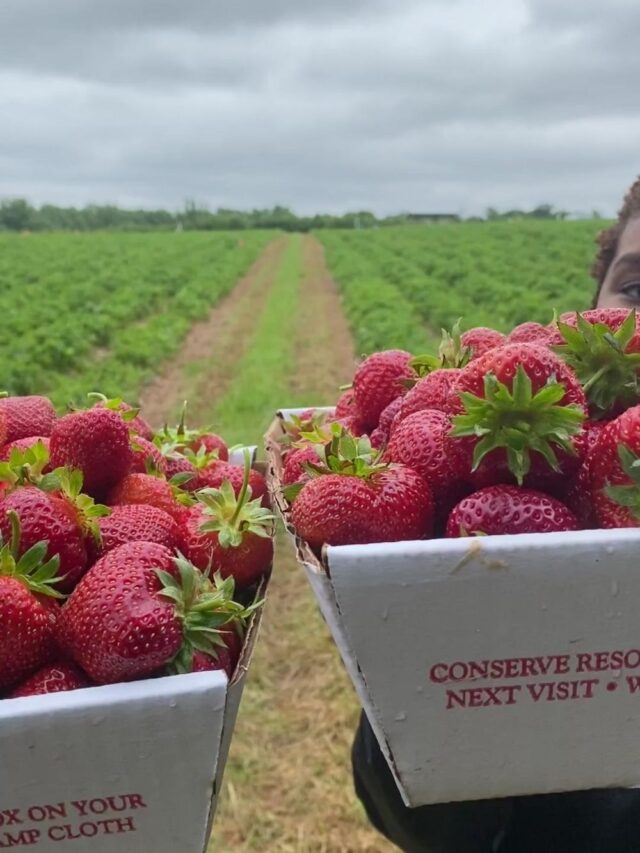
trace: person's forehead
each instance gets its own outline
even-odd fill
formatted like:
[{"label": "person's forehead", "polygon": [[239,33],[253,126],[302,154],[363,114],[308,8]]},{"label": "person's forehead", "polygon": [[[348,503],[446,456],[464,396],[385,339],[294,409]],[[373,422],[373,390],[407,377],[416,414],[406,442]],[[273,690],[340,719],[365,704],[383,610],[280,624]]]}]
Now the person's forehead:
[{"label": "person's forehead", "polygon": [[619,256],[629,253],[636,253],[640,252],[640,218],[635,218],[628,223],[621,235],[619,239],[616,255]]}]

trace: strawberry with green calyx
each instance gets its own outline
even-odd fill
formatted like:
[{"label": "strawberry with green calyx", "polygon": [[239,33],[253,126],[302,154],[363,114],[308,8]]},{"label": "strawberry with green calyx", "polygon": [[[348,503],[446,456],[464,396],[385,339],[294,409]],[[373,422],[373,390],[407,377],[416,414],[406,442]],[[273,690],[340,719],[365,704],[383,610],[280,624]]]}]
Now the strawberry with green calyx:
[{"label": "strawberry with green calyx", "polygon": [[635,310],[615,309],[596,309],[579,314],[565,315],[555,322],[564,342],[553,348],[575,372],[584,388],[592,416],[609,418],[640,402],[640,326]]},{"label": "strawberry with green calyx", "polygon": [[329,415],[326,411],[318,411],[313,409],[309,409],[298,415],[292,415],[286,419],[282,420],[282,427],[284,434],[279,440],[282,446],[287,448],[305,440],[304,436],[313,435],[318,434],[323,428],[328,419]]},{"label": "strawberry with green calyx", "polygon": [[94,497],[102,496],[129,472],[133,459],[127,423],[119,413],[108,408],[98,406],[91,409],[73,412],[58,420],[50,438],[50,461],[52,468],[65,467],[82,470],[85,491]]},{"label": "strawberry with green calyx", "polygon": [[132,472],[143,473],[152,472],[166,473],[166,463],[165,458],[158,447],[150,441],[134,433],[131,438],[131,447],[133,454],[133,459],[131,469]]},{"label": "strawberry with green calyx", "polygon": [[48,398],[40,396],[15,396],[1,395],[0,400],[0,420],[7,430],[0,429],[0,436],[3,444],[34,436],[50,436],[57,418],[55,408]]},{"label": "strawberry with green calyx", "polygon": [[[244,470],[242,466],[227,462],[219,461],[210,464],[200,471],[197,483],[197,489],[219,489],[225,481],[229,482],[236,496],[239,496],[242,489],[244,477]],[[269,499],[266,478],[258,471],[251,469],[249,475],[249,485],[254,499],[260,498],[264,507],[269,508]]]},{"label": "strawberry with green calyx", "polygon": [[585,416],[586,400],[577,379],[570,369],[548,349],[534,345],[512,344],[492,350],[472,362],[461,371],[450,398],[450,407],[454,413],[452,436],[459,440],[474,475],[472,481],[478,486],[512,482],[545,489],[559,482],[580,465],[576,438],[581,432]]},{"label": "strawberry with green calyx", "polygon": [[237,496],[232,484],[225,480],[218,489],[202,489],[197,495],[200,505],[193,509],[187,519],[183,535],[185,551],[190,560],[202,570],[212,565],[225,578],[232,576],[240,589],[253,585],[265,572],[273,560],[273,527],[275,519],[272,513],[261,504],[260,498],[253,499],[250,484],[250,462],[246,453],[241,490]]},{"label": "strawberry with green calyx", "polygon": [[[206,631],[206,625],[200,626],[197,611],[186,617],[187,629],[185,640],[179,653],[167,666],[167,674],[181,674],[222,669],[231,677],[241,653],[245,627],[251,615],[262,606],[263,602],[256,599],[249,605],[244,607],[234,600],[236,585],[233,577],[224,578],[217,572],[210,581],[208,575],[204,575],[205,596],[210,596],[209,604],[214,605],[217,597],[220,606],[221,624]],[[172,587],[168,585],[163,593],[173,598]],[[178,592],[178,600],[185,597]],[[181,577],[183,589],[185,584]]]},{"label": "strawberry with green calyx", "polygon": [[[458,369],[464,367],[471,359],[473,354],[470,346],[464,344],[462,339],[463,335],[461,329],[461,318],[453,326],[450,333],[447,329],[441,329],[441,339],[436,356],[427,353],[412,357],[410,365],[416,373],[418,378],[426,376],[434,371],[444,369]],[[412,380],[407,380],[407,387],[411,387],[416,383]]]},{"label": "strawberry with green calyx", "polygon": [[591,453],[590,476],[591,497],[598,525],[604,528],[615,528],[640,527],[640,405],[629,409],[616,419],[610,422],[603,428]]},{"label": "strawberry with green calyx", "polygon": [[243,643],[242,630],[238,622],[238,626],[221,629],[219,636],[221,644],[216,646],[214,654],[195,651],[193,657],[193,671],[197,672],[217,670],[223,670],[230,679],[235,671],[242,651]]},{"label": "strawberry with green calyx", "polygon": [[287,499],[292,500],[291,519],[297,533],[317,551],[325,544],[336,545],[420,539],[430,536],[433,530],[434,506],[430,487],[420,474],[407,466],[384,462],[366,437],[357,439],[348,435],[339,439],[331,446],[324,449],[324,458],[317,463],[304,466],[313,477],[302,486],[286,491]]},{"label": "strawberry with green calyx", "polygon": [[208,454],[223,461],[228,460],[228,448],[223,439],[209,428],[199,429],[187,429],[186,424],[186,416],[187,402],[185,401],[182,409],[179,424],[174,428],[170,428],[166,424],[157,437],[166,445],[171,445],[173,449],[182,452],[187,449],[197,454],[201,448]]},{"label": "strawberry with green calyx", "polygon": [[5,486],[7,490],[23,485],[30,484],[38,485],[46,473],[50,471],[49,461],[50,457],[47,437],[35,439],[19,439],[4,448],[0,454],[0,480]]},{"label": "strawberry with green calyx", "polygon": [[140,414],[140,408],[131,405],[127,403],[121,398],[107,398],[106,395],[97,392],[93,392],[88,395],[89,399],[95,401],[94,405],[100,407],[119,413],[131,432],[149,441],[153,440],[154,434],[153,430],[147,422]]},{"label": "strawberry with green calyx", "polygon": [[6,698],[18,698],[62,692],[66,692],[91,686],[90,682],[83,672],[73,663],[64,661],[48,665],[40,669],[20,684]]},{"label": "strawberry with green calyx", "polygon": [[165,511],[179,524],[183,522],[186,513],[194,503],[193,498],[181,487],[185,482],[184,478],[191,479],[191,474],[178,474],[168,480],[160,474],[142,473],[131,473],[124,477],[111,491],[107,497],[107,504],[112,507],[125,504],[146,504],[157,507]]},{"label": "strawberry with green calyx", "polygon": [[291,486],[297,484],[303,483],[310,479],[311,475],[305,468],[306,463],[317,463],[320,459],[316,445],[307,445],[303,447],[293,448],[287,456],[283,471],[282,482],[284,486]]},{"label": "strawberry with green calyx", "polygon": [[95,503],[91,497],[82,493],[82,477],[79,471],[70,472],[66,469],[59,469],[42,477],[39,487],[30,485],[16,489],[5,496],[0,502],[0,532],[4,538],[9,537],[11,528],[10,517],[14,512],[20,520],[21,530],[21,552],[32,547],[46,535],[49,556],[58,556],[61,579],[58,588],[63,592],[70,592],[89,566],[88,551],[91,539],[99,543],[100,533],[97,520],[109,514],[109,508]]},{"label": "strawberry with green calyx", "polygon": [[477,535],[496,535],[532,533],[542,533],[575,530],[579,528],[578,521],[571,511],[560,501],[541,492],[508,485],[498,485],[485,488],[466,497],[450,512],[445,535],[449,538]]},{"label": "strawberry with green calyx", "polygon": [[218,631],[231,622],[246,620],[259,604],[245,608],[233,599],[234,585],[216,578],[213,582],[184,558],[159,544],[138,541],[123,545],[111,551],[95,564],[78,585],[61,610],[56,632],[59,647],[71,658],[98,684],[113,683],[141,678],[169,665],[188,672],[195,651],[211,652],[216,647]]},{"label": "strawberry with green calyx", "polygon": [[20,555],[20,523],[14,512],[9,518],[11,534],[0,549],[0,690],[9,689],[52,660],[56,652],[54,632],[59,612],[58,600],[64,596],[55,588],[59,584],[58,567],[58,558],[54,557],[45,562],[48,543],[41,541]]}]

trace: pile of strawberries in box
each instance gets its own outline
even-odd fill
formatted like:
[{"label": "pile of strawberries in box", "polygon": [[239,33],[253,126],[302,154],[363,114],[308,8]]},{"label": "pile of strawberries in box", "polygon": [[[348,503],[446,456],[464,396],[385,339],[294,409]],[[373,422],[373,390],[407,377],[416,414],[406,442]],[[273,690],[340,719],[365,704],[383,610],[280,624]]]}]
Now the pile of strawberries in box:
[{"label": "pile of strawberries in box", "polygon": [[437,356],[417,356],[397,350],[374,353],[363,361],[332,414],[309,411],[285,424],[282,483],[290,521],[298,534],[318,553],[323,544],[342,545],[429,538],[472,536],[640,526],[640,324],[634,310],[596,309],[564,314],[547,326],[527,322],[506,335],[484,327],[444,334]]},{"label": "pile of strawberries in box", "polygon": [[241,653],[244,627],[257,606],[260,583],[272,561],[272,523],[263,476],[251,468],[248,450],[241,465],[230,464],[227,444],[212,432],[186,429],[184,422],[155,433],[137,411],[122,401],[95,395],[89,408],[59,416],[46,397],[3,397],[0,406],[0,697],[11,698],[186,672],[221,669],[231,676]]}]

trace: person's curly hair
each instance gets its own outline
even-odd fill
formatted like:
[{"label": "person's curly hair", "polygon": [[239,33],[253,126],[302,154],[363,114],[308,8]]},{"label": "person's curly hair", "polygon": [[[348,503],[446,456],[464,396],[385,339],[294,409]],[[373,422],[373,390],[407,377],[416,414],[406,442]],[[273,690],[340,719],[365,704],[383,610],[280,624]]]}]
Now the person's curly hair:
[{"label": "person's curly hair", "polygon": [[598,286],[594,302],[596,302],[610,266],[617,252],[618,241],[627,224],[633,219],[640,217],[640,176],[631,187],[627,193],[615,224],[609,228],[602,231],[598,236],[597,241],[599,248],[591,270],[592,276],[596,279]]}]

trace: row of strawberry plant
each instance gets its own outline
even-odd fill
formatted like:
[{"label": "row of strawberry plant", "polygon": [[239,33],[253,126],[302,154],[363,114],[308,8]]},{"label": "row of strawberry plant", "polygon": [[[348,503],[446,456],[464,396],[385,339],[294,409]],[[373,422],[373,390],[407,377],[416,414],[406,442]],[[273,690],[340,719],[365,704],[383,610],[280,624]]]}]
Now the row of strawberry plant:
[{"label": "row of strawberry plant", "polygon": [[[367,351],[377,348],[400,345],[415,350],[415,328],[420,321],[434,332],[463,315],[468,325],[486,325],[505,330],[527,320],[550,321],[553,311],[588,307],[594,288],[587,272],[594,252],[594,239],[603,222],[526,222],[522,221],[409,227],[355,232],[326,232],[318,235],[325,244],[329,265],[342,290],[345,307],[358,343]],[[390,294],[386,310],[380,311],[377,305],[377,292]],[[396,316],[411,316],[411,323],[397,323],[387,315],[389,311]]]},{"label": "row of strawberry plant", "polygon": [[89,385],[131,395],[179,345],[190,326],[230,289],[270,238],[265,232],[245,233],[240,240],[231,234],[52,234],[24,237],[0,236],[0,310],[7,330],[0,344],[3,371],[0,385],[15,394],[49,392],[57,404],[83,393]]}]

